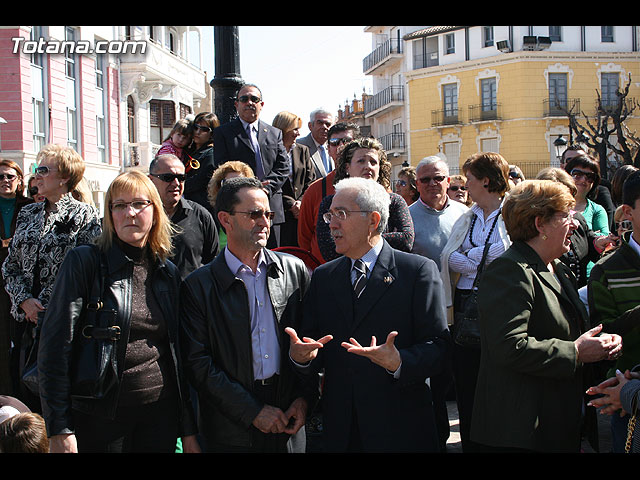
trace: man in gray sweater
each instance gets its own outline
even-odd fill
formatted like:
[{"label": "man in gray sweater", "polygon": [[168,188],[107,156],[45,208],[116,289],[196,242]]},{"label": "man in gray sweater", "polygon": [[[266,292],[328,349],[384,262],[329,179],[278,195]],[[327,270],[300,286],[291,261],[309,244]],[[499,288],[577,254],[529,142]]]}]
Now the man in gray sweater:
[{"label": "man in gray sweater", "polygon": [[[430,156],[421,160],[416,167],[417,186],[420,196],[409,208],[414,225],[415,236],[412,253],[433,259],[440,269],[440,255],[449,238],[453,225],[468,208],[464,204],[450,199],[447,193],[450,182],[448,165],[440,157]],[[434,411],[436,418],[441,450],[446,452],[446,443],[450,433],[446,400],[453,384],[450,364],[445,367],[444,372],[431,378],[430,383],[433,394]]]}]

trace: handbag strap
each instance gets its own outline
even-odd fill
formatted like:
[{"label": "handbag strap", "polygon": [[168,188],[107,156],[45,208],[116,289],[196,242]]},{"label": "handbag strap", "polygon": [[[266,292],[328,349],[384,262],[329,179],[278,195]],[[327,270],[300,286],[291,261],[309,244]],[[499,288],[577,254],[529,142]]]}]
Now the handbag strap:
[{"label": "handbag strap", "polygon": [[493,223],[485,241],[485,244],[481,261],[478,267],[476,275],[473,283],[472,290],[476,290],[479,282],[479,278],[483,270],[486,259],[490,245],[489,240],[491,236],[496,225],[498,219],[501,214],[501,211],[498,211],[498,213],[494,219]]}]

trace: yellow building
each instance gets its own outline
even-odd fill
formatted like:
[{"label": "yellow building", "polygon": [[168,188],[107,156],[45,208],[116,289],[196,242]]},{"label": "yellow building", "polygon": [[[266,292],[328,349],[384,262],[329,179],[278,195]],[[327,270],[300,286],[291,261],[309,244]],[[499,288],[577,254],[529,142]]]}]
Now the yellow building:
[{"label": "yellow building", "polygon": [[[535,176],[539,169],[558,163],[554,141],[561,135],[569,141],[569,120],[565,111],[572,108],[593,118],[596,110],[598,91],[609,104],[617,101],[615,90],[625,87],[631,74],[629,98],[640,99],[640,61],[637,27],[427,27],[405,35],[405,60],[406,119],[408,138],[408,161],[415,166],[423,157],[439,153],[444,154],[453,173],[472,154],[479,151],[498,151],[511,163],[519,165],[527,177]],[[631,131],[640,132],[640,108],[626,123]]]}]

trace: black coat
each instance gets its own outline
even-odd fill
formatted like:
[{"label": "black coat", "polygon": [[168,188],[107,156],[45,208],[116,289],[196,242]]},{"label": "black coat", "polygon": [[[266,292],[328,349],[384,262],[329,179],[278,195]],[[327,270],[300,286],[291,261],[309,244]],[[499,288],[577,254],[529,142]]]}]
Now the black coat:
[{"label": "black coat", "polygon": [[[264,405],[253,393],[254,384],[250,324],[250,314],[245,284],[227,267],[225,256],[223,251],[213,261],[197,270],[186,278],[181,288],[181,349],[187,378],[198,394],[202,433],[208,441],[226,445],[251,446],[251,424]],[[302,298],[308,287],[309,275],[303,262],[293,256],[264,249],[268,273],[267,284],[277,323],[281,349],[280,375],[276,407],[286,410],[296,398],[303,396],[313,401],[313,385],[304,385],[293,371],[288,359],[289,336],[283,330],[289,326],[297,329],[302,315]]]},{"label": "black coat", "polygon": [[[98,247],[91,245],[84,245],[75,248],[68,253],[58,273],[51,298],[43,320],[38,355],[38,362],[42,408],[49,435],[74,432],[73,409],[91,415],[114,417],[129,333],[132,298],[133,261],[115,243],[104,255],[104,286],[102,299],[104,306],[98,319],[104,316],[120,327],[121,333],[117,345],[116,386],[103,399],[97,400],[74,397],[72,379],[74,370],[88,366],[74,364],[75,345],[83,340],[82,330],[87,313],[87,308],[101,264]],[[177,414],[180,425],[180,436],[196,434],[196,426],[188,389],[183,377],[177,348],[178,320],[178,299],[180,275],[176,267],[170,261],[162,262],[157,260],[153,268],[151,284],[155,298],[162,310],[169,335],[169,342],[181,399]]]},{"label": "black coat", "polygon": [[[354,415],[357,419],[361,448],[367,452],[438,452],[439,445],[432,403],[432,393],[426,379],[442,372],[451,350],[451,340],[447,325],[442,285],[437,266],[431,259],[393,249],[383,239],[384,245],[360,298],[353,301],[350,273],[352,259],[342,256],[315,269],[305,303],[303,327],[298,333],[299,338],[308,337],[317,339],[330,333],[334,338],[324,346],[308,367],[298,370],[311,374],[325,368],[322,404],[324,448],[329,452],[346,452]],[[383,368],[366,358],[348,352],[340,344],[353,337],[362,345],[369,345],[374,335],[379,345],[385,342],[388,334],[394,330],[399,333],[394,342],[403,360],[398,380]]]}]

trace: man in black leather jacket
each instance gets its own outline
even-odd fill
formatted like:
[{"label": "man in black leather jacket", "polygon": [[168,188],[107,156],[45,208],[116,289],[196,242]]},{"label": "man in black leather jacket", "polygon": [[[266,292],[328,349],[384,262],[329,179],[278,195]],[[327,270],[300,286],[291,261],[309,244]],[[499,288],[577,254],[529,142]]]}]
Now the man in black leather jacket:
[{"label": "man in black leather jacket", "polygon": [[204,450],[212,452],[273,452],[302,451],[298,447],[303,436],[306,413],[316,389],[313,381],[303,384],[293,371],[288,360],[287,337],[283,329],[299,324],[302,312],[302,299],[309,283],[309,274],[303,262],[295,257],[265,249],[272,218],[268,197],[259,181],[254,178],[238,177],[225,182],[217,196],[216,205],[217,215],[227,235],[227,247],[210,263],[200,268],[186,278],[181,288],[180,343],[186,377],[198,393],[200,409],[201,432],[206,443]]}]

